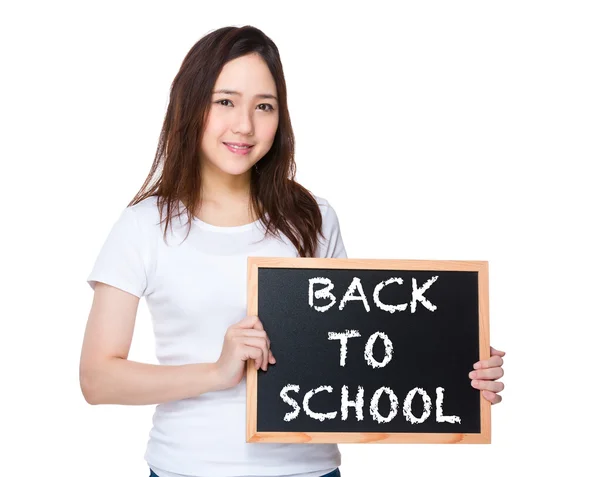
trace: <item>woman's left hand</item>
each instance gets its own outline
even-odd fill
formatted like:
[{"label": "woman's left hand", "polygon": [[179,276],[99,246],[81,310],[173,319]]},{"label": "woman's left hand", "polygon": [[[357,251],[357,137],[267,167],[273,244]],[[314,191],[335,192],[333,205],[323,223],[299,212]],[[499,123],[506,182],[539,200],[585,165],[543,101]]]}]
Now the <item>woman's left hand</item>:
[{"label": "woman's left hand", "polygon": [[473,387],[482,391],[483,397],[493,404],[496,404],[502,401],[502,397],[498,393],[504,389],[504,384],[496,380],[503,376],[504,372],[502,367],[503,363],[502,357],[505,355],[505,352],[497,350],[490,346],[490,359],[476,362],[473,366],[474,370],[469,373],[469,378],[471,378],[471,383]]}]

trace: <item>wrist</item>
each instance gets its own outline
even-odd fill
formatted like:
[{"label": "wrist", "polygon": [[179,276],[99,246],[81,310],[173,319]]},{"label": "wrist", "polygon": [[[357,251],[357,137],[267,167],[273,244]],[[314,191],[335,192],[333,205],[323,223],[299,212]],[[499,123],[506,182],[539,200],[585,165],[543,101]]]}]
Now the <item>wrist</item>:
[{"label": "wrist", "polygon": [[205,371],[204,375],[206,379],[205,384],[206,388],[204,392],[211,392],[223,390],[223,386],[220,379],[221,374],[218,369],[217,362],[212,363],[208,363],[201,365],[205,367],[204,371]]}]

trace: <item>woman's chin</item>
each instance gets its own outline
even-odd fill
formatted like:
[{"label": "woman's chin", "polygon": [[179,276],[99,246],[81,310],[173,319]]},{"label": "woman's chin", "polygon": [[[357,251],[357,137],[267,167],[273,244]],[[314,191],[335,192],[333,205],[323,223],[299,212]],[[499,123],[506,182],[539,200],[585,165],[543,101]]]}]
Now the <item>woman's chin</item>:
[{"label": "woman's chin", "polygon": [[253,164],[247,162],[241,163],[241,161],[236,164],[232,164],[229,160],[225,163],[217,164],[218,169],[223,173],[234,176],[238,176],[243,175],[249,172]]}]

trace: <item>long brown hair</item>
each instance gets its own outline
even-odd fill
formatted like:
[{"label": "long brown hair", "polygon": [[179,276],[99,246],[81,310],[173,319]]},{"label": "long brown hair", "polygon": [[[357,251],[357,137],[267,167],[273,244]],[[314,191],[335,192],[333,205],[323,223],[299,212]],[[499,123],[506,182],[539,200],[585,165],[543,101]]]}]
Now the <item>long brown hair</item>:
[{"label": "long brown hair", "polygon": [[[302,257],[313,257],[316,251],[318,238],[321,233],[322,218],[317,202],[308,190],[295,181],[294,136],[288,111],[286,83],[278,49],[274,42],[260,30],[252,26],[220,28],[201,38],[188,52],[171,86],[170,97],[155,156],[151,169],[143,185],[129,205],[133,205],[151,196],[157,196],[161,222],[165,222],[164,239],[175,212],[179,210],[179,200],[183,203],[187,211],[188,235],[194,214],[201,201],[200,139],[210,108],[213,88],[224,65],[231,60],[252,53],[258,53],[266,63],[275,81],[279,107],[279,122],[272,147],[252,170],[250,191],[253,210],[266,227],[266,233],[277,237],[277,230],[286,235]],[[163,217],[164,206],[167,214]]]}]

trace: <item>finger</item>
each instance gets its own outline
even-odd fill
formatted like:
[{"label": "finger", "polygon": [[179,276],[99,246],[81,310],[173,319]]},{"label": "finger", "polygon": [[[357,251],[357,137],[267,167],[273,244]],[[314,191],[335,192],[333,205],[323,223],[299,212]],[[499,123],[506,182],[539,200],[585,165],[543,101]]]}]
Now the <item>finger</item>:
[{"label": "finger", "polygon": [[242,348],[243,358],[244,361],[251,359],[255,360],[255,369],[258,369],[262,364],[262,360],[263,354],[262,349],[251,346],[245,346]]},{"label": "finger", "polygon": [[266,334],[266,332],[262,323],[258,317],[256,317],[256,321],[254,323],[254,330],[255,330],[261,333],[264,333],[265,338],[266,337],[268,349],[269,348],[270,350],[271,344],[270,340]]},{"label": "finger", "polygon": [[252,328],[252,329],[243,328],[239,328],[234,330],[234,336],[239,337],[253,337],[265,339],[269,348],[270,348],[270,341],[265,331]]},{"label": "finger", "polygon": [[271,364],[275,364],[276,362],[276,360],[271,350],[269,350],[269,363]]},{"label": "finger", "polygon": [[254,348],[260,350],[261,354],[259,362],[257,361],[256,369],[262,367],[265,372],[268,366],[269,354],[269,350],[267,346],[265,338],[245,337],[240,337],[238,338],[245,346],[249,346]]},{"label": "finger", "polygon": [[237,323],[232,326],[235,328],[244,328],[242,329],[254,328],[257,322],[259,322],[259,318],[258,317],[253,315],[249,315]]},{"label": "finger", "polygon": [[503,368],[499,367],[493,367],[493,368],[474,370],[469,373],[469,378],[473,379],[488,380],[493,380],[501,378],[504,374]]},{"label": "finger", "polygon": [[498,356],[503,357],[506,353],[503,351],[497,350],[494,348],[490,346],[490,351],[492,356]]},{"label": "finger", "polygon": [[487,391],[483,391],[482,394],[485,399],[491,402],[492,405],[500,403],[502,400],[502,396],[499,395],[493,392]]},{"label": "finger", "polygon": [[503,360],[500,356],[496,355],[486,360],[479,361],[477,362],[473,365],[474,369],[488,368],[495,367],[500,367],[504,364]]},{"label": "finger", "polygon": [[496,393],[502,392],[504,389],[504,383],[497,381],[473,380],[471,383],[472,387],[484,391],[484,390]]},{"label": "finger", "polygon": [[264,327],[262,323],[258,317],[256,317],[257,319],[253,326],[255,327],[253,328],[260,330],[264,330]]},{"label": "finger", "polygon": [[268,368],[270,351],[267,345],[266,340],[265,343],[262,348],[263,353],[262,364],[262,370],[266,372]]}]

